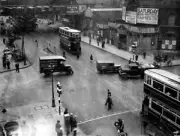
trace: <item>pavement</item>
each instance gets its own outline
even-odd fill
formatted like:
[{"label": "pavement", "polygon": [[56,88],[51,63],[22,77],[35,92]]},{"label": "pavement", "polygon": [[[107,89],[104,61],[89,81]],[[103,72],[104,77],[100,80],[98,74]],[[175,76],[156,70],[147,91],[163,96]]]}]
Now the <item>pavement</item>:
[{"label": "pavement", "polygon": [[[106,43],[105,44],[105,48],[102,48],[101,43],[100,41],[99,45],[98,47],[97,41],[94,37],[94,39],[91,39],[91,44],[89,44],[89,39],[89,37],[85,36],[82,35],[81,38],[82,41],[97,48],[98,48],[111,53],[127,60],[130,60],[128,59],[133,58],[134,53],[132,52],[119,49],[113,45]],[[144,60],[143,55],[139,54],[138,55],[138,61],[142,64],[152,63],[151,64],[154,62],[154,56],[155,55],[151,54],[146,55],[146,57]],[[172,61],[172,66],[176,66],[180,65],[180,57],[179,59],[173,60]],[[161,66],[163,67],[167,67],[169,65],[165,64],[167,63],[161,62]]]},{"label": "pavement", "polygon": [[[15,71],[15,61],[13,60],[10,61],[10,69],[8,70],[7,68],[3,68],[2,61],[2,60],[1,58],[0,65],[0,73],[8,72],[11,71]],[[1,35],[0,40],[0,57],[2,58],[3,54],[3,50],[7,47],[6,46],[3,42],[3,38]],[[24,62],[19,62],[19,65],[20,69],[26,68],[30,66],[32,64],[28,61],[26,61],[26,65],[24,65]]]}]

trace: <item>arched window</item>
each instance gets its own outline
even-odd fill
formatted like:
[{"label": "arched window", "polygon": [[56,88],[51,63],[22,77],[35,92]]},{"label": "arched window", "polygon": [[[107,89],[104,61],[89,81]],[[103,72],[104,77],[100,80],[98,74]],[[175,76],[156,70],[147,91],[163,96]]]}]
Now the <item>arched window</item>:
[{"label": "arched window", "polygon": [[168,25],[172,26],[176,25],[175,24],[176,15],[174,13],[170,13],[172,14],[169,14],[168,21]]}]

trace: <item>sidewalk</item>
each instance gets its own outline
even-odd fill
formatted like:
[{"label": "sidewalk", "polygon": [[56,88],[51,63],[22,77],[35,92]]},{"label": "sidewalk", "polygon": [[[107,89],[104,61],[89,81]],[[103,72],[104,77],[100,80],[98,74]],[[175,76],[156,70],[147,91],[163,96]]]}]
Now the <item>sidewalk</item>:
[{"label": "sidewalk", "polygon": [[[55,130],[55,125],[58,119],[59,121],[60,119],[60,123],[63,129],[63,132],[64,136],[66,136],[66,134],[64,128],[65,128],[64,123],[64,114],[63,116],[64,110],[65,109],[61,108],[61,114],[60,116],[58,112],[59,110],[58,103],[56,100],[56,106],[55,108],[51,107],[51,101],[47,102],[41,102],[37,104],[31,104],[23,106],[18,107],[14,107],[10,109],[7,109],[8,113],[12,113],[10,114],[13,116],[9,117],[0,116],[0,123],[3,123],[5,119],[6,120],[17,120],[20,124],[24,121],[27,123],[30,129],[34,127],[35,127],[36,131],[36,135],[33,136],[56,136],[57,134]],[[85,135],[78,127],[77,132],[77,136],[85,136]],[[72,136],[72,134],[68,135],[71,136]],[[15,117],[16,115],[16,119]],[[19,117],[21,118],[18,118]]]},{"label": "sidewalk", "polygon": [[[3,42],[3,38],[1,35],[0,40],[0,59],[1,57],[0,64],[0,73],[8,72],[11,71],[15,71],[15,61],[13,60],[10,61],[10,69],[8,70],[7,68],[3,68],[2,60],[3,52],[3,51],[6,47],[6,46]],[[31,65],[29,61],[26,61],[26,65],[25,66],[23,61],[21,62],[19,62],[19,68],[22,69],[29,67]]]},{"label": "sidewalk", "polygon": [[[128,60],[131,58],[133,58],[133,53],[131,52],[119,49],[113,45],[111,45],[107,43],[105,44],[105,48],[103,49],[101,45],[102,43],[100,42],[98,47],[97,42],[97,40],[93,39],[91,39],[91,45],[95,47],[111,53],[115,55],[120,56],[120,57],[125,59]],[[144,60],[143,55],[138,55],[138,61],[143,64],[151,63],[152,64],[154,60],[154,57],[152,53],[151,55],[147,55],[145,59]],[[85,36],[81,36],[81,40],[84,42],[89,44],[89,37]],[[172,60],[172,66],[175,66],[180,65],[180,59],[176,60]],[[168,65],[165,63],[161,62],[161,66],[165,67]]]}]

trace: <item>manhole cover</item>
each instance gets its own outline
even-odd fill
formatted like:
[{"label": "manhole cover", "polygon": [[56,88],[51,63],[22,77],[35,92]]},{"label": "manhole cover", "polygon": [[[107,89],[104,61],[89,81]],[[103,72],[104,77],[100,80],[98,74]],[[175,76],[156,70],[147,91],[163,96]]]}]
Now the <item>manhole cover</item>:
[{"label": "manhole cover", "polygon": [[38,106],[33,108],[36,110],[41,110],[43,108],[40,106]]}]

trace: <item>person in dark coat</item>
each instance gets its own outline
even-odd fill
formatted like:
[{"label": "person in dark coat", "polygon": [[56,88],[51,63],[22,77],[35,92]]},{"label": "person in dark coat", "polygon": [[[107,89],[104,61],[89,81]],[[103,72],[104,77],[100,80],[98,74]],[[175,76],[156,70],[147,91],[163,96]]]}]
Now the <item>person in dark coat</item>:
[{"label": "person in dark coat", "polygon": [[11,61],[7,60],[6,65],[7,65],[7,69],[10,69],[10,62]]},{"label": "person in dark coat", "polygon": [[64,50],[63,53],[63,57],[66,58],[66,55]]},{"label": "person in dark coat", "polygon": [[15,64],[16,72],[20,73],[19,72],[19,63],[17,63]]},{"label": "person in dark coat", "polygon": [[107,96],[111,97],[111,93],[109,89],[107,91]]},{"label": "person in dark coat", "polygon": [[3,68],[6,68],[6,56],[4,54],[2,59],[3,61]]},{"label": "person in dark coat", "polygon": [[138,54],[136,54],[135,59],[137,62],[138,60]]},{"label": "person in dark coat", "polygon": [[69,121],[70,123],[70,129],[72,133],[73,130],[73,114],[71,112]]},{"label": "person in dark coat", "polygon": [[109,95],[106,101],[105,106],[108,106],[108,110],[112,109],[112,103],[113,105],[112,100],[112,99]]},{"label": "person in dark coat", "polygon": [[90,58],[91,62],[93,59],[93,55],[91,53]]},{"label": "person in dark coat", "polygon": [[102,48],[106,47],[105,46],[105,40],[103,40],[102,43]]},{"label": "person in dark coat", "polygon": [[143,56],[145,60],[146,57],[146,52],[143,52]]},{"label": "person in dark coat", "polygon": [[76,136],[77,134],[77,121],[75,116],[74,115],[72,124],[73,130],[73,136]]}]

